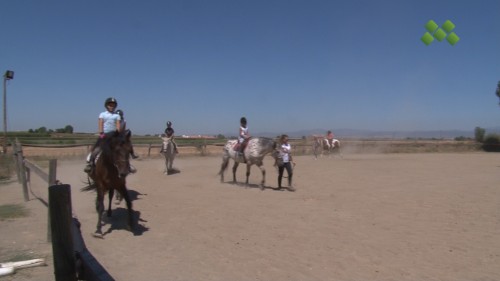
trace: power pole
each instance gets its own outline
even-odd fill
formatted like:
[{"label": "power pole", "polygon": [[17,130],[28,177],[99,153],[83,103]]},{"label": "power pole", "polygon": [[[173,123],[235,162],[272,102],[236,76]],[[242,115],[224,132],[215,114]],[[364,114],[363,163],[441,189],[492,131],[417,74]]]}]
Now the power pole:
[{"label": "power pole", "polygon": [[6,100],[7,90],[6,84],[7,80],[10,80],[14,78],[14,72],[9,70],[7,70],[4,75],[3,84],[3,124],[4,132],[3,149],[3,153],[6,154],[7,152],[7,111]]}]

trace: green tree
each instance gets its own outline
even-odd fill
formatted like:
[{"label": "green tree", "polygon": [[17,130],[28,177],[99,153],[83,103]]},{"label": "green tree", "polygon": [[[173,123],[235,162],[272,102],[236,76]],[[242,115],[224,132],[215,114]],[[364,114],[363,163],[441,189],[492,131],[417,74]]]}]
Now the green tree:
[{"label": "green tree", "polygon": [[47,133],[47,128],[43,126],[35,130],[36,133],[40,133],[43,134]]},{"label": "green tree", "polygon": [[475,140],[478,142],[483,143],[484,141],[485,136],[485,132],[486,132],[484,128],[476,127],[475,130]]},{"label": "green tree", "polygon": [[483,145],[482,146],[485,151],[491,151],[496,152],[500,151],[500,136],[496,134],[488,134],[484,139]]},{"label": "green tree", "polygon": [[73,132],[73,127],[70,125],[66,125],[64,129],[64,132],[67,133],[72,134]]},{"label": "green tree", "polygon": [[497,85],[496,94],[500,99],[500,80]]}]

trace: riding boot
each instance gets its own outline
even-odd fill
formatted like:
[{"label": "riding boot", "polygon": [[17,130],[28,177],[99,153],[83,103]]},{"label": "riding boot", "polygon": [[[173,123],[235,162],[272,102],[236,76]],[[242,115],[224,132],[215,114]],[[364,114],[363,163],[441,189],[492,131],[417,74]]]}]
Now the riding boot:
[{"label": "riding boot", "polygon": [[93,165],[94,165],[94,157],[93,153],[90,153],[87,157],[87,164],[84,169],[84,172],[87,173],[91,173]]},{"label": "riding boot", "polygon": [[84,169],[84,172],[89,173],[91,173],[95,165],[95,160],[97,156],[101,151],[101,149],[99,146],[95,146],[91,152],[87,157],[87,165]]},{"label": "riding boot", "polygon": [[244,148],[245,147],[241,146],[239,152],[238,151],[239,156],[241,156],[243,160],[243,163],[246,163],[247,162],[246,159],[244,152]]},{"label": "riding boot", "polygon": [[87,163],[87,164],[84,169],[84,172],[87,173],[91,173],[92,169],[92,167],[90,163]]}]

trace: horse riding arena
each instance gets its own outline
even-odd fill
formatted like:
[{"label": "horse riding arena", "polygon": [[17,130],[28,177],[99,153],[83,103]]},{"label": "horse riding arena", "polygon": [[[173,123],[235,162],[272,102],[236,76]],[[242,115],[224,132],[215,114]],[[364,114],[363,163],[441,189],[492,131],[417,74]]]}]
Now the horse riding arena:
[{"label": "horse riding arena", "polygon": [[[265,157],[266,189],[260,191],[261,172],[252,166],[249,187],[228,182],[221,183],[217,174],[221,164],[220,156],[178,156],[173,165],[182,172],[171,175],[163,175],[164,159],[157,157],[132,160],[138,172],[128,177],[127,183],[133,202],[137,227],[134,234],[126,229],[126,203],[112,204],[114,216],[105,219],[104,240],[92,237],[96,225],[95,193],[80,192],[86,181],[83,160],[58,160],[57,179],[72,186],[72,210],[81,223],[81,229],[86,245],[96,258],[116,280],[395,280],[500,280],[500,158],[498,154],[479,152],[447,153],[346,153],[342,157],[320,157],[316,161],[312,155],[295,156],[294,185],[297,191],[277,190],[277,173],[271,157]],[[47,258],[48,266],[23,269],[4,280],[54,280],[51,247],[46,238],[48,208],[36,198],[24,203],[21,188],[17,182],[0,185],[0,204],[23,204],[31,211],[28,217],[0,221],[0,259],[7,259],[16,253],[27,252],[34,256]],[[43,200],[47,200],[47,185],[33,177],[30,190]],[[236,176],[240,184],[245,178],[245,166],[240,165]],[[233,179],[229,168],[225,180]]]}]

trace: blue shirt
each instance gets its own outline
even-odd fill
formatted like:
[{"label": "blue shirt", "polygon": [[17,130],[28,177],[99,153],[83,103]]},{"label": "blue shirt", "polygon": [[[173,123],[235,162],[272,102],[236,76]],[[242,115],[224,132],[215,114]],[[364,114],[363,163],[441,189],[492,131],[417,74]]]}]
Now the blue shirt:
[{"label": "blue shirt", "polygon": [[105,111],[106,112],[102,112],[99,116],[99,119],[103,119],[103,132],[106,133],[112,132],[117,130],[116,123],[119,120],[121,120],[120,116],[117,114],[113,112]]}]

